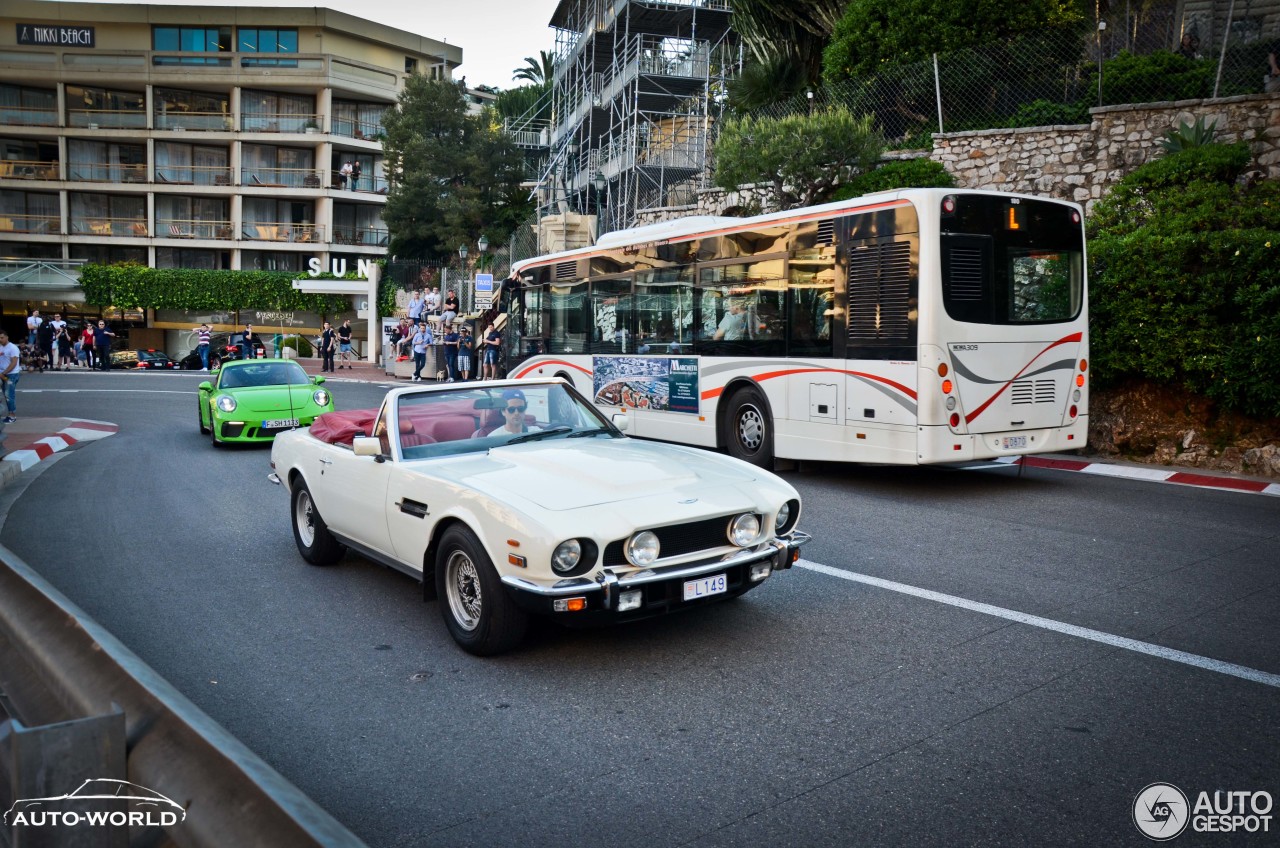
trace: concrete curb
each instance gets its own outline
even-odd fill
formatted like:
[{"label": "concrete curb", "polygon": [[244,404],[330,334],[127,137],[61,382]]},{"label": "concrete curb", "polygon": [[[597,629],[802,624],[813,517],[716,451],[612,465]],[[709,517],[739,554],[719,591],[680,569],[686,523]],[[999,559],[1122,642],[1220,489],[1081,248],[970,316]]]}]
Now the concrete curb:
[{"label": "concrete curb", "polygon": [[1062,457],[1029,456],[996,459],[996,463],[1048,469],[1146,481],[1275,496],[1280,496],[1280,484],[1234,476],[1226,476],[1149,466],[1135,466]]},{"label": "concrete curb", "polygon": [[97,440],[115,434],[118,430],[118,425],[112,423],[82,419],[57,419],[36,418],[22,420],[6,427],[5,444],[13,447],[0,460],[0,488],[23,472],[54,454],[81,442]]}]

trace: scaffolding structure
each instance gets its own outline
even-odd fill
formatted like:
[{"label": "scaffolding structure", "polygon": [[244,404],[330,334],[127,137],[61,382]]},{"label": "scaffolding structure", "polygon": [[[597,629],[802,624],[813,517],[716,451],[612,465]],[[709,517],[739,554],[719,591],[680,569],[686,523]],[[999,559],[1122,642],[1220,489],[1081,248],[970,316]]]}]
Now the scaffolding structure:
[{"label": "scaffolding structure", "polygon": [[692,203],[694,192],[708,180],[708,144],[725,97],[725,85],[740,65],[740,52],[730,26],[730,0],[561,0],[550,23],[556,30],[556,59],[548,156],[537,189],[539,215],[595,214],[597,233],[633,226],[640,211]]}]

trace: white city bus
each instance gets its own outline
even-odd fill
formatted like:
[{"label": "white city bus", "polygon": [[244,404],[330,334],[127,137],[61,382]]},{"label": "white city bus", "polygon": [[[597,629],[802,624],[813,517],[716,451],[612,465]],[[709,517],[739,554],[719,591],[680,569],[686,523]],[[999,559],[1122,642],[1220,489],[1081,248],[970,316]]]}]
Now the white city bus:
[{"label": "white city bus", "polygon": [[500,311],[506,313],[503,348],[510,377],[564,376],[605,411],[628,413],[631,435],[713,448],[764,466],[775,457],[894,464],[942,463],[1085,447],[1088,417],[1086,260],[1082,210],[1078,204],[1002,192],[913,188],[751,218],[693,217],[603,235],[596,246],[520,261],[501,294]]}]

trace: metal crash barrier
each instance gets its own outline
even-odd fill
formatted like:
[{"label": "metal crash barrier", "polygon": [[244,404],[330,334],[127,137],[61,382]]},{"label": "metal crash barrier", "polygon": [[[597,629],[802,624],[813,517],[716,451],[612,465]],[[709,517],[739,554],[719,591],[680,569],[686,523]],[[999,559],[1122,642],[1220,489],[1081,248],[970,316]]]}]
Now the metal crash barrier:
[{"label": "metal crash barrier", "polygon": [[[72,841],[52,841],[48,829],[0,824],[0,845],[97,845],[200,846],[364,846],[359,839],[204,713],[4,546],[0,548],[0,759],[0,814],[14,814],[21,799],[52,799],[71,793],[87,781],[98,783],[123,780],[162,795],[183,807],[181,816],[124,819],[128,827],[80,827]],[[58,840],[70,836],[65,815]]]}]

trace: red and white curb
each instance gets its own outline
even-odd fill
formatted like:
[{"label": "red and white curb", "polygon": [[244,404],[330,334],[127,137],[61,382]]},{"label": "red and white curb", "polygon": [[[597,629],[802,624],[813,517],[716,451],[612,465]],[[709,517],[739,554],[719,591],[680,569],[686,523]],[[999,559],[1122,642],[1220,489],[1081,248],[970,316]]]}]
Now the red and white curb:
[{"label": "red and white curb", "polygon": [[12,451],[4,455],[0,462],[16,464],[20,470],[24,471],[55,453],[66,449],[80,442],[101,439],[115,434],[118,430],[118,425],[105,422],[73,419],[73,423],[54,434],[40,438],[25,448]]},{"label": "red and white curb", "polygon": [[996,463],[1077,472],[1096,475],[1184,485],[1203,488],[1222,489],[1250,493],[1280,496],[1280,484],[1251,480],[1155,468],[1099,463],[1073,459],[1028,456],[1024,457],[1003,457],[992,461]]}]

